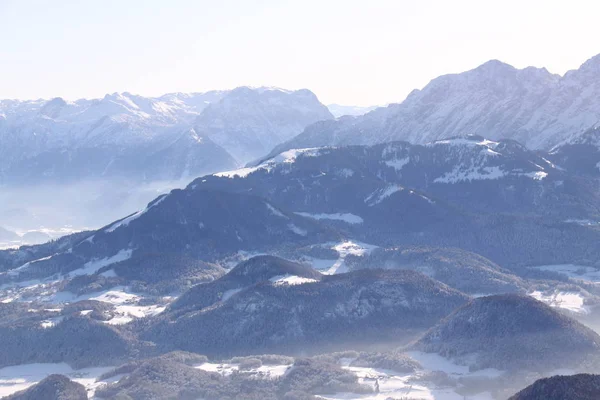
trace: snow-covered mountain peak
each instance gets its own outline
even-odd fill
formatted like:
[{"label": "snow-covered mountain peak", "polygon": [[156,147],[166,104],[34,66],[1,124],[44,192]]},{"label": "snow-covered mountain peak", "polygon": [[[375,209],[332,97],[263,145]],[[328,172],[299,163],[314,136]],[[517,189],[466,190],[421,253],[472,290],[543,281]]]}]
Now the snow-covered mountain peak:
[{"label": "snow-covered mountain peak", "polygon": [[[0,182],[37,180],[61,179],[61,175],[109,178],[113,175],[132,177],[146,181],[152,180],[152,174],[158,174],[160,179],[175,180],[235,168],[240,164],[265,154],[273,147],[299,133],[308,125],[322,119],[332,119],[331,114],[312,92],[306,90],[292,91],[275,88],[258,88],[241,87],[230,91],[214,91],[203,93],[171,93],[156,97],[147,97],[125,92],[110,93],[99,99],[68,101],[61,98],[28,101],[0,100],[0,144]],[[67,174],[67,170],[81,172]],[[145,165],[151,159],[153,166]],[[65,154],[70,155],[65,162]]]},{"label": "snow-covered mountain peak", "polygon": [[499,74],[508,74],[516,72],[516,68],[506,63],[496,59],[485,62],[473,70],[480,74],[497,76]]},{"label": "snow-covered mountain peak", "polygon": [[317,97],[309,90],[285,91],[277,89],[265,88],[254,90],[248,87],[240,87],[233,90],[218,101],[211,104],[198,116],[195,126],[198,132],[203,132],[220,146],[228,150],[240,164],[245,164],[266,154],[277,145],[291,138],[301,132],[307,126],[318,121],[333,119],[332,115],[326,107],[318,101]]},{"label": "snow-covered mountain peak", "polygon": [[517,141],[532,149],[548,149],[584,132],[600,121],[600,55],[589,60],[577,70],[569,72],[563,76],[551,73],[545,68],[530,67],[519,69],[497,60],[492,60],[464,73],[443,75],[434,79],[421,90],[414,90],[402,103],[380,108],[354,119],[343,118],[333,123],[310,126],[302,134],[277,148],[278,153],[286,149],[329,145],[372,144],[394,141],[406,141],[417,144],[424,144],[456,136],[467,132],[487,137],[493,140],[510,139]]}]

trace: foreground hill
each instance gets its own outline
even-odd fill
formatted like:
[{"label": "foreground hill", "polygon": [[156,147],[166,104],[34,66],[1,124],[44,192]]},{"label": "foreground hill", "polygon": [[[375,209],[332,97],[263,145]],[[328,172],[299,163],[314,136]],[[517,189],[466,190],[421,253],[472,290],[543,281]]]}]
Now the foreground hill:
[{"label": "foreground hill", "polygon": [[404,269],[412,269],[425,274],[465,293],[476,294],[492,294],[524,291],[527,285],[523,280],[489,260],[477,254],[456,248],[440,248],[424,246],[408,246],[406,247],[378,248],[367,255],[351,258],[346,260],[350,270],[369,268]]},{"label": "foreground hill", "polygon": [[184,312],[177,310],[168,311],[148,321],[150,325],[142,330],[141,338],[163,345],[167,349],[178,349],[211,355],[256,353],[260,351],[292,353],[317,348],[321,346],[340,346],[346,343],[362,346],[383,341],[399,342],[413,335],[415,331],[427,329],[468,300],[467,296],[417,272],[405,270],[364,270],[351,273],[325,276],[319,281],[294,284],[265,281],[240,291],[212,306],[206,307],[207,302],[200,296],[203,286],[192,289],[196,294],[192,297],[184,294],[182,299],[186,299]]},{"label": "foreground hill", "polygon": [[572,400],[595,400],[600,398],[600,375],[580,374],[571,376],[557,376],[541,379],[514,395],[508,400],[563,400],[567,399]]},{"label": "foreground hill", "polygon": [[434,142],[424,146],[399,142],[369,146],[292,150],[263,161],[256,166],[197,179],[187,189],[196,190],[209,188],[239,193],[250,191],[265,197],[276,206],[329,224],[365,242],[386,246],[405,244],[464,248],[482,255],[504,266],[515,264],[548,264],[593,259],[599,232],[593,224],[581,224],[582,220],[595,221],[600,214],[598,183],[595,177],[585,177],[567,171],[547,160],[548,154],[530,151],[518,143],[508,140],[494,142],[474,135]]},{"label": "foreground hill", "polygon": [[141,348],[134,337],[116,326],[103,323],[83,316],[77,311],[69,313],[68,310],[55,312],[31,310],[27,304],[19,303],[17,304],[0,304],[0,346],[4,349],[0,355],[0,367],[32,363],[58,363],[63,362],[78,368],[100,365],[113,365],[127,360],[140,352]]},{"label": "foreground hill", "polygon": [[[329,228],[323,226],[317,222],[291,213],[283,213],[262,198],[247,194],[238,194],[207,190],[175,190],[150,203],[146,209],[114,223],[90,235],[84,240],[44,259],[31,263],[7,274],[2,277],[12,281],[45,277],[58,273],[64,274],[77,270],[76,274],[91,274],[106,266],[140,256],[170,254],[208,261],[218,260],[236,254],[240,251],[268,251],[283,246],[298,246],[335,240],[339,235]],[[169,262],[167,257],[162,267],[167,268]],[[133,269],[136,264],[129,263]]]},{"label": "foreground hill", "polygon": [[68,378],[62,375],[51,375],[28,389],[3,398],[6,400],[88,400],[87,392],[84,386],[78,383],[72,381]]},{"label": "foreground hill", "polygon": [[515,295],[496,295],[474,299],[456,311],[427,333],[414,345],[415,349],[438,354],[475,369],[496,368],[501,370],[520,371],[526,370],[541,371],[556,370],[558,365],[564,368],[584,369],[597,365],[600,360],[600,336],[590,329],[544,304],[527,296]]},{"label": "foreground hill", "polygon": [[400,142],[371,146],[295,150],[283,153],[256,166],[205,176],[194,181],[183,190],[175,190],[152,201],[147,208],[88,235],[87,239],[59,249],[54,245],[30,248],[25,254],[21,251],[0,252],[0,270],[15,269],[30,261],[51,257],[0,276],[0,281],[37,278],[84,268],[89,274],[114,263],[152,254],[182,256],[206,262],[218,262],[244,252],[271,252],[284,249],[294,258],[294,251],[302,246],[329,243],[348,238],[383,247],[412,246],[454,247],[477,253],[506,268],[545,264],[578,263],[587,265],[600,257],[599,239],[600,194],[597,177],[567,171],[548,160],[549,154],[530,151],[513,141],[494,142],[474,136],[438,141],[425,146]]}]

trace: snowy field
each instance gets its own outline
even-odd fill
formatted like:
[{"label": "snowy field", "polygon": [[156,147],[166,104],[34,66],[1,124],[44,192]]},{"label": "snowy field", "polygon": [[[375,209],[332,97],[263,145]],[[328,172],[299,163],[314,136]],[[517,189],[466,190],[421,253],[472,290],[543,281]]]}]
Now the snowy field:
[{"label": "snowy field", "polygon": [[240,364],[214,363],[207,362],[194,367],[209,372],[216,372],[223,375],[229,375],[235,372],[241,372],[258,378],[271,379],[277,378],[282,376],[293,366],[289,365],[263,365],[257,368],[245,369],[240,370]]},{"label": "snowy field", "polygon": [[377,246],[354,241],[344,241],[339,243],[332,243],[324,244],[323,247],[335,250],[340,255],[335,259],[322,259],[310,257],[306,258],[306,261],[310,263],[313,268],[325,274],[331,275],[334,274],[348,272],[345,260],[348,255],[352,255],[361,256],[366,255],[373,251]]},{"label": "snowy field", "polygon": [[[464,396],[456,392],[456,387],[438,387],[434,384],[419,378],[431,371],[444,371],[450,379],[469,378],[494,378],[502,376],[502,371],[492,369],[470,372],[468,367],[458,365],[438,355],[419,352],[411,352],[407,354],[422,364],[423,370],[418,371],[414,374],[401,374],[390,370],[377,368],[367,368],[351,366],[353,359],[340,359],[340,365],[357,376],[359,383],[373,387],[374,394],[340,393],[317,396],[322,399],[341,400],[383,400],[387,399],[424,400],[463,400]],[[239,364],[229,363],[216,363],[208,362],[196,366],[196,368],[225,375],[229,375],[237,371],[259,378],[271,379],[283,376],[294,367],[290,365],[264,365],[260,367],[240,371]],[[492,400],[491,394],[487,391],[476,395],[470,395],[469,400]],[[375,392],[378,384],[379,392]]]},{"label": "snowy field", "polygon": [[580,293],[552,291],[548,292],[535,291],[529,294],[530,296],[551,306],[568,310],[580,314],[586,314],[590,311],[584,306],[584,298]]}]

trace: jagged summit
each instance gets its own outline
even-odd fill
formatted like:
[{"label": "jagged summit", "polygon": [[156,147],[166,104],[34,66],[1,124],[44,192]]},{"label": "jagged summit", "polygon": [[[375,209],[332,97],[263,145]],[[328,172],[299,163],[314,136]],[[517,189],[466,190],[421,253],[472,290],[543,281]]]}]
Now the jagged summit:
[{"label": "jagged summit", "polygon": [[550,73],[547,69],[531,67],[520,70],[498,60],[491,60],[471,70],[461,73],[444,75],[434,79],[421,90],[415,90],[401,103],[378,109],[352,120],[339,120],[334,123],[307,127],[303,133],[281,146],[277,150],[328,145],[371,144],[400,140],[423,144],[469,132],[495,140],[504,139],[513,139],[532,149],[549,149],[575,134],[582,133],[600,120],[600,71],[598,67],[600,56],[595,56],[579,68],[562,76]]}]

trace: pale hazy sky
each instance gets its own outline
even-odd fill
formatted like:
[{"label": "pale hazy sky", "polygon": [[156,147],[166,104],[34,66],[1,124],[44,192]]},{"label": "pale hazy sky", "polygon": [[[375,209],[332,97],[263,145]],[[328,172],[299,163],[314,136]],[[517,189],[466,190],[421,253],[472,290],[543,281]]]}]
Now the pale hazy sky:
[{"label": "pale hazy sky", "polygon": [[368,105],[402,101],[413,88],[421,88],[431,79],[442,74],[468,70],[490,59],[499,59],[520,68],[533,65],[561,74],[600,52],[598,29],[600,0],[505,0],[501,1],[469,0],[155,0],[0,0],[0,98],[102,97],[106,92],[127,91],[143,95],[223,89],[244,85],[311,89],[326,103]]}]

